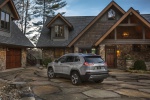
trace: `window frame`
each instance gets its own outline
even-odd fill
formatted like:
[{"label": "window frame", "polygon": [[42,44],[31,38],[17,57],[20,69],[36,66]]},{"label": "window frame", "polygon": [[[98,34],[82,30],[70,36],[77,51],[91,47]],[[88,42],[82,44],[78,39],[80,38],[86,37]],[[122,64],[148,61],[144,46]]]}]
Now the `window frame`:
[{"label": "window frame", "polygon": [[[116,18],[116,13],[113,9],[109,9],[107,13],[108,20],[115,20]],[[113,12],[112,14],[110,13]],[[110,16],[110,14],[111,14],[111,15]]]},{"label": "window frame", "polygon": [[[64,29],[64,25],[55,25],[54,28],[54,37],[57,38],[64,38],[64,32],[65,34],[64,30],[65,31]],[[57,26],[59,28],[56,29]],[[61,28],[62,28],[62,29],[61,30]],[[56,31],[57,30],[57,33]]]},{"label": "window frame", "polygon": [[[11,22],[10,18],[10,14],[5,11],[1,10],[0,11],[0,30],[7,31],[9,32],[10,30],[10,20]],[[1,16],[2,13],[4,13],[4,27],[2,27],[2,23]],[[7,23],[7,14],[8,16],[9,21]]]}]

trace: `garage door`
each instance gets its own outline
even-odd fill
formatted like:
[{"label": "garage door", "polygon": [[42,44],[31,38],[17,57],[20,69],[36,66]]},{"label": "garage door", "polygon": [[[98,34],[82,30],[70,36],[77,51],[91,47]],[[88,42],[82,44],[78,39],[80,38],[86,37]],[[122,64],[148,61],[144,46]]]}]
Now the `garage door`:
[{"label": "garage door", "polygon": [[7,48],[6,57],[6,69],[17,68],[21,67],[21,49],[18,49],[14,48],[16,49],[10,48],[8,50]]}]

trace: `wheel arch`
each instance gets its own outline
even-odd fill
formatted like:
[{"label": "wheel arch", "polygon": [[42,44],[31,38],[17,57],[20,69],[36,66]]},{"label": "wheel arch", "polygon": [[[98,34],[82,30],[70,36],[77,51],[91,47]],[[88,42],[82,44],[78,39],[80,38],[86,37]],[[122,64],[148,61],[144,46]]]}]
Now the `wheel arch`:
[{"label": "wheel arch", "polygon": [[77,69],[73,69],[70,71],[70,76],[73,72],[77,72],[80,76],[80,71]]}]

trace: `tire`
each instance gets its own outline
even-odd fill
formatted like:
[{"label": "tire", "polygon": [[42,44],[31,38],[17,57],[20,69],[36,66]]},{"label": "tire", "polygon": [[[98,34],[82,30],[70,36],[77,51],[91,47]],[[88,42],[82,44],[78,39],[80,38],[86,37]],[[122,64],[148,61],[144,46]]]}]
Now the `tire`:
[{"label": "tire", "polygon": [[95,83],[102,83],[103,81],[103,79],[99,80],[95,80]]},{"label": "tire", "polygon": [[71,75],[71,81],[73,85],[79,85],[81,83],[81,79],[79,73],[77,72],[72,72]]},{"label": "tire", "polygon": [[49,80],[50,79],[51,79],[55,77],[55,76],[54,72],[52,68],[48,68],[47,75]]}]

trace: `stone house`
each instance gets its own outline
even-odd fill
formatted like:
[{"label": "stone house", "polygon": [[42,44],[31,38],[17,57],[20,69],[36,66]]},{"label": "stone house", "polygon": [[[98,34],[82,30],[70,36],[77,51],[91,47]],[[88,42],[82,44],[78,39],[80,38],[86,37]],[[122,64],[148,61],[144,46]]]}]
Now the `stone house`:
[{"label": "stone house", "polygon": [[140,12],[136,10],[135,10],[131,7],[128,11],[124,11],[116,2],[112,1],[96,16],[63,16],[60,14],[58,14],[54,17],[48,17],[46,22],[44,26],[37,44],[37,47],[42,49],[43,53],[43,58],[53,58],[51,59],[57,58],[66,53],[78,52],[81,53],[95,53],[101,55],[101,56],[107,63],[110,68],[120,68],[125,67],[125,59],[126,55],[131,55],[134,60],[141,59],[147,62],[150,62],[150,14],[140,14]]},{"label": "stone house", "polygon": [[33,45],[25,36],[20,30],[17,25],[12,21],[16,20],[20,20],[18,19],[20,18],[18,13],[12,0],[0,0],[0,71],[7,69],[17,68],[21,67],[25,67],[26,65],[26,48],[30,47],[34,47]]}]

